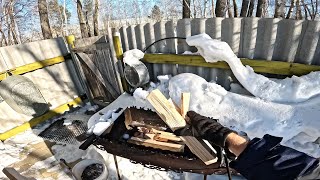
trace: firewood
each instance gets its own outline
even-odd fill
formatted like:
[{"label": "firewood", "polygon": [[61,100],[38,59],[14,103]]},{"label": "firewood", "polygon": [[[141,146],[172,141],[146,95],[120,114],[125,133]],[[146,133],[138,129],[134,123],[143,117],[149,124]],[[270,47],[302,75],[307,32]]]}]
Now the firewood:
[{"label": "firewood", "polygon": [[181,114],[181,110],[179,106],[170,98],[168,100],[172,107],[174,107],[177,111],[178,112]]},{"label": "firewood", "polygon": [[190,93],[182,93],[181,96],[181,114],[183,118],[186,118],[186,115],[189,109],[190,99]]},{"label": "firewood", "polygon": [[216,155],[212,155],[195,137],[189,136],[184,136],[180,138],[185,142],[185,143],[191,151],[194,154],[200,159],[207,165],[213,164],[213,163],[217,162],[218,159]]},{"label": "firewood", "polygon": [[174,131],[178,129],[182,128],[186,126],[186,122],[184,119],[177,111],[169,102],[161,92],[157,89],[155,90],[154,90],[147,96],[147,100],[150,102],[155,109],[157,113],[164,122]]},{"label": "firewood", "polygon": [[158,149],[166,150],[174,152],[183,152],[184,150],[184,145],[180,144],[176,144],[172,143],[162,142],[151,139],[147,139],[134,137],[131,137],[128,141],[128,142],[133,144],[140,145],[147,147],[150,147]]}]

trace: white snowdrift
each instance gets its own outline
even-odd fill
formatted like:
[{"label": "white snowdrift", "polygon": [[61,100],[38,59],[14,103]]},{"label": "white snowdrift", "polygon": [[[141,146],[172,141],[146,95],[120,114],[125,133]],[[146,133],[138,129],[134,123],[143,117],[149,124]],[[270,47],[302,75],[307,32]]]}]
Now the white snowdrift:
[{"label": "white snowdrift", "polygon": [[201,34],[189,37],[188,36],[187,40],[188,45],[197,47],[198,51],[204,58],[207,62],[211,62],[224,61],[228,63],[233,73],[240,83],[251,93],[256,96],[269,101],[278,102],[291,103],[302,102],[307,100],[314,96],[319,95],[320,91],[320,72],[313,72],[307,75],[299,77],[295,76],[281,80],[276,80],[270,79],[264,76],[254,73],[253,69],[249,66],[244,66],[241,62],[239,58],[235,55],[229,45],[225,42],[220,41],[212,39],[209,35],[205,34]]},{"label": "white snowdrift", "polygon": [[184,73],[173,77],[169,82],[169,95],[178,105],[180,102],[181,92],[190,92],[191,96],[190,109],[209,117],[218,118],[222,124],[237,130],[246,132],[250,138],[261,137],[266,133],[276,136],[284,137],[283,144],[316,157],[320,157],[320,147],[315,141],[320,135],[320,122],[317,117],[320,117],[320,103],[316,98],[303,103],[298,103],[290,105],[271,102],[267,102],[258,98],[236,94],[228,91],[216,84],[208,82],[204,79],[194,74]]}]

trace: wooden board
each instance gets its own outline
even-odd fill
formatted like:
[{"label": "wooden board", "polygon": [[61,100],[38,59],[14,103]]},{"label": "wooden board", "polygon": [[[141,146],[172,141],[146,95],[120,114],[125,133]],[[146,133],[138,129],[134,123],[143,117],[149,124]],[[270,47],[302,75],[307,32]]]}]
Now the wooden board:
[{"label": "wooden board", "polygon": [[213,163],[217,162],[218,159],[216,155],[212,155],[195,137],[189,136],[183,136],[181,138],[189,148],[193,154],[194,154],[200,159],[207,165],[213,164]]},{"label": "wooden board", "polygon": [[179,106],[170,98],[168,100],[172,107],[174,107],[177,111],[178,112],[181,114],[181,110]]},{"label": "wooden board", "polygon": [[[28,64],[18,67],[8,70],[11,73],[15,75],[18,75],[26,73],[49,66],[57,64],[65,61],[65,57],[63,56],[59,56],[57,57],[48,59],[32,63]],[[7,76],[6,72],[0,72],[0,81],[6,78]],[[66,58],[69,58],[67,55]]]},{"label": "wooden board", "polygon": [[186,118],[186,115],[189,109],[190,99],[190,93],[182,93],[181,96],[181,114],[183,118]]},{"label": "wooden board", "polygon": [[184,119],[177,111],[169,102],[161,92],[157,89],[155,90],[154,90],[147,96],[147,100],[150,102],[155,109],[157,113],[166,124],[174,131],[178,129],[182,128],[186,126],[186,123]]},{"label": "wooden board", "polygon": [[133,144],[140,145],[148,147],[150,147],[158,149],[166,150],[176,152],[183,152],[184,150],[184,145],[180,144],[176,144],[172,143],[162,142],[156,141],[152,139],[146,139],[135,137],[131,137],[128,141],[128,142]]},{"label": "wooden board", "polygon": [[[241,61],[244,65],[248,65],[253,68],[254,71],[260,73],[265,73],[283,75],[304,75],[309,73],[313,71],[320,71],[320,66],[312,65],[308,65],[296,63],[292,63],[279,61],[255,60],[248,59],[242,58]],[[198,55],[185,55],[163,54],[145,54],[143,60],[145,62],[149,63],[172,64],[176,64],[201,67],[217,68],[226,69],[230,69],[229,65],[225,62],[220,61],[215,63],[208,63],[204,60],[202,56]]]}]

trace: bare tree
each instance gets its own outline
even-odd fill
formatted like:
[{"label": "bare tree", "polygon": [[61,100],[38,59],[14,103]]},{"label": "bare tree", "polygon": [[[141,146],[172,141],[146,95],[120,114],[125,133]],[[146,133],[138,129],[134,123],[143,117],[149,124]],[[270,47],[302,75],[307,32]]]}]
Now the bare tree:
[{"label": "bare tree", "polygon": [[191,3],[190,0],[183,0],[183,18],[190,18],[191,12],[190,7]]},{"label": "bare tree", "polygon": [[286,0],[276,0],[275,9],[274,17],[277,18],[281,17],[284,18],[285,1]]},{"label": "bare tree", "polygon": [[301,9],[300,0],[296,0],[296,18],[297,20],[301,20],[302,18],[302,14]]},{"label": "bare tree", "polygon": [[291,16],[293,11],[295,1],[294,3],[294,0],[291,0],[291,3],[287,14],[286,19],[290,19]]},{"label": "bare tree", "polygon": [[94,35],[97,36],[99,35],[99,26],[98,22],[99,12],[99,0],[95,0],[94,12],[93,19],[94,31]]},{"label": "bare tree", "polygon": [[265,0],[258,0],[257,8],[256,17],[264,17],[265,15],[266,3],[268,2]]},{"label": "bare tree", "polygon": [[225,12],[226,8],[227,0],[217,0],[216,3],[216,7],[215,11],[216,17],[223,17],[225,16]]},{"label": "bare tree", "polygon": [[255,0],[250,0],[249,10],[247,16],[248,17],[252,17],[255,3]]},{"label": "bare tree", "polygon": [[214,0],[212,0],[211,6],[212,10],[212,17],[215,17],[215,11]]},{"label": "bare tree", "polygon": [[80,0],[78,0],[76,1],[77,5],[77,11],[80,27],[82,39],[83,38],[89,37],[89,33],[87,27],[86,21],[84,16],[82,8],[82,4]]},{"label": "bare tree", "polygon": [[236,0],[233,0],[234,16],[234,17],[238,17],[238,8]]},{"label": "bare tree", "polygon": [[227,0],[227,6],[228,16],[229,18],[233,17],[231,9],[230,0]]},{"label": "bare tree", "polygon": [[251,0],[242,0],[242,5],[240,15],[242,17],[247,17],[249,7],[250,1]]},{"label": "bare tree", "polygon": [[51,39],[52,37],[52,35],[49,22],[47,7],[47,3],[46,0],[38,0],[38,7],[40,19],[40,23],[42,31],[43,37],[45,39]]}]

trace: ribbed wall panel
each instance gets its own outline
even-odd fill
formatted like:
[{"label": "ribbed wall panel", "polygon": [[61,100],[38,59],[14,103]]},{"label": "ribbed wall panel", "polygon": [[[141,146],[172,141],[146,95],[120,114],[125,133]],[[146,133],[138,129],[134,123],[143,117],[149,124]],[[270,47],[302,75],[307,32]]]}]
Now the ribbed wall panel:
[{"label": "ribbed wall panel", "polygon": [[[242,58],[283,61],[309,64],[320,65],[320,45],[319,41],[320,29],[320,22],[316,21],[301,21],[285,19],[267,18],[218,18],[202,19],[181,19],[176,22],[172,21],[166,22],[158,22],[154,24],[138,25],[134,27],[121,27],[120,31],[123,48],[125,50],[136,48],[143,50],[147,46],[159,39],[172,36],[185,37],[202,33],[206,33],[213,38],[227,42],[235,53]],[[151,79],[155,80],[157,75],[166,74],[173,74],[188,72],[197,74],[209,81],[213,80],[227,89],[230,87],[230,82],[236,81],[231,71],[219,69],[186,66],[180,65],[170,65],[154,64],[149,66],[152,72]],[[196,51],[195,47],[189,47],[185,40],[165,40],[148,49],[147,53],[176,53],[181,54],[186,51]]]}]

